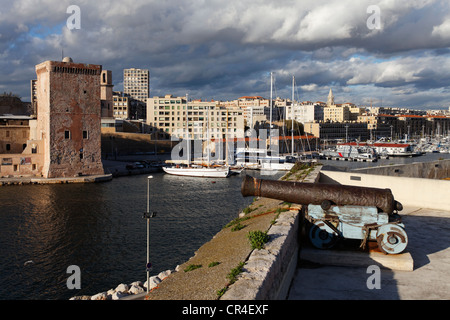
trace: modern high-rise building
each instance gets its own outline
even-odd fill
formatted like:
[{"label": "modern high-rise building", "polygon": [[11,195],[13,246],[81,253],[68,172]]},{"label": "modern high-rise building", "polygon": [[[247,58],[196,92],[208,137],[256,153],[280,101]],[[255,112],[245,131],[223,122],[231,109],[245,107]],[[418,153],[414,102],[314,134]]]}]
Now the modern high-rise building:
[{"label": "modern high-rise building", "polygon": [[150,88],[150,74],[148,69],[139,69],[132,68],[128,69],[124,69],[123,76],[123,84],[124,94],[134,99],[147,104],[147,99],[149,98]]}]

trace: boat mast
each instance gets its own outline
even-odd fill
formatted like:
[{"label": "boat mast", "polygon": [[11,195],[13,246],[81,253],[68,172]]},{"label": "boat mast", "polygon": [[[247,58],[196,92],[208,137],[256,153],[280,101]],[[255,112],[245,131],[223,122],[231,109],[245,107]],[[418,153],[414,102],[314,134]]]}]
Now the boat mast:
[{"label": "boat mast", "polygon": [[228,151],[229,153],[228,148],[228,106],[226,109],[227,124],[226,131],[225,142],[226,146],[225,157],[225,163],[228,168],[229,163],[228,158]]},{"label": "boat mast", "polygon": [[272,146],[271,142],[271,138],[272,120],[272,108],[273,90],[273,72],[271,72],[270,75],[271,79],[270,90],[270,102],[269,100],[270,108],[270,114],[269,131],[269,150],[271,150],[271,146]]},{"label": "boat mast", "polygon": [[210,162],[209,137],[209,106],[206,106],[206,110],[204,111],[208,112],[206,114],[206,142],[207,160],[207,165],[208,169],[210,166]]},{"label": "boat mast", "polygon": [[295,80],[295,76],[293,76],[292,88],[292,92],[291,111],[291,115],[292,119],[291,126],[291,155],[294,156],[294,92]]},{"label": "boat mast", "polygon": [[186,92],[186,131],[187,149],[187,166],[190,167],[190,156],[191,158],[190,149],[190,141],[189,137],[188,122],[188,95]]}]

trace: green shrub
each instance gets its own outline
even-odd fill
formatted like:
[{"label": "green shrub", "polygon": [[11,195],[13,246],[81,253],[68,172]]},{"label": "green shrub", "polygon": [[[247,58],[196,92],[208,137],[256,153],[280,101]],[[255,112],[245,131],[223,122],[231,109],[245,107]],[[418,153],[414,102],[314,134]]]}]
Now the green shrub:
[{"label": "green shrub", "polygon": [[194,270],[202,267],[202,265],[198,265],[193,264],[189,265],[185,270],[184,268],[184,272],[186,272]]},{"label": "green shrub", "polygon": [[212,267],[216,266],[220,264],[220,262],[215,261],[213,262],[212,262],[207,266],[211,268]]},{"label": "green shrub", "polygon": [[227,276],[227,277],[230,281],[229,285],[230,284],[232,284],[236,281],[237,277],[242,271],[244,264],[244,262],[240,262],[236,268],[233,268]]},{"label": "green shrub", "polygon": [[254,231],[250,231],[247,236],[250,242],[252,249],[262,249],[265,243],[268,242],[269,238],[267,231],[265,232],[258,230]]}]

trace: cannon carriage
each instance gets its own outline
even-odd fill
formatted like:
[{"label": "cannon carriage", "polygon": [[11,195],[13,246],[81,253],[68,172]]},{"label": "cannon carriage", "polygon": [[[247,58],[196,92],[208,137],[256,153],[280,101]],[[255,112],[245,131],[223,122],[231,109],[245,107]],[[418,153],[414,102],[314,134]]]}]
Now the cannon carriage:
[{"label": "cannon carriage", "polygon": [[341,239],[356,239],[361,240],[361,246],[365,247],[368,241],[376,241],[380,250],[387,254],[398,254],[404,251],[408,243],[408,239],[404,225],[398,212],[402,210],[402,204],[395,200],[390,189],[386,189],[315,183],[306,183],[275,180],[267,180],[246,176],[243,180],[241,187],[242,196],[256,196],[270,198],[302,205],[304,209],[304,218],[309,222],[308,237],[313,246],[320,249],[330,249]]}]

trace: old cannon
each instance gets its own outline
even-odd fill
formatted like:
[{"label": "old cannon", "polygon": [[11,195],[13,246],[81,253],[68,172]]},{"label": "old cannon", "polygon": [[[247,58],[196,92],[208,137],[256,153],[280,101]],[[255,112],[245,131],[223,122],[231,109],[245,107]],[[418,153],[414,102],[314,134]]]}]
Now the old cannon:
[{"label": "old cannon", "polygon": [[242,196],[255,196],[275,199],[303,205],[306,209],[305,218],[309,223],[308,236],[313,246],[322,249],[328,249],[333,247],[339,239],[361,239],[361,246],[365,247],[368,240],[376,241],[381,251],[387,254],[397,254],[403,252],[407,246],[408,240],[404,225],[397,211],[403,210],[402,204],[395,200],[390,189],[385,189],[328,184],[292,182],[288,181],[259,179],[245,175],[241,187]]}]

